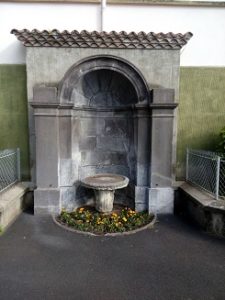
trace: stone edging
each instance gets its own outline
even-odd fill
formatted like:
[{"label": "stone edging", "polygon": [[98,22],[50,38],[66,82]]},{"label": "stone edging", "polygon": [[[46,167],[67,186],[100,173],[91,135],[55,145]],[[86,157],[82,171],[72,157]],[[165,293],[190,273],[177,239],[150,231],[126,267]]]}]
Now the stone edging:
[{"label": "stone edging", "polygon": [[89,232],[82,231],[71,228],[56,220],[56,216],[54,215],[52,215],[53,222],[60,227],[71,232],[92,236],[102,237],[109,236],[113,237],[118,236],[129,235],[134,234],[138,232],[142,231],[146,229],[151,228],[153,227],[157,220],[157,218],[155,214],[151,222],[144,226],[136,229],[134,230],[123,232],[112,233],[100,234],[96,234]]}]

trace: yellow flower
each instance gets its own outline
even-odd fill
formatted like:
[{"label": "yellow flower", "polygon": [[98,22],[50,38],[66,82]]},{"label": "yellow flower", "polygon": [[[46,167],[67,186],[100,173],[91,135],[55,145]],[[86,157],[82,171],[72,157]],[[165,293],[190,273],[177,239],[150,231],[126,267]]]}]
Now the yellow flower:
[{"label": "yellow flower", "polygon": [[125,217],[121,218],[126,222],[127,222],[127,218]]},{"label": "yellow flower", "polygon": [[79,210],[79,212],[83,212],[84,210],[84,208],[82,206]]}]

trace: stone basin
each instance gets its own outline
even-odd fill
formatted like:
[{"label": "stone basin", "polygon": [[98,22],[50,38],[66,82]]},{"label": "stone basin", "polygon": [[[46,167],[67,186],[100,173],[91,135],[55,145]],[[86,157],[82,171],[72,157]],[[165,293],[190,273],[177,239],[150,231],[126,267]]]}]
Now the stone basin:
[{"label": "stone basin", "polygon": [[129,179],[125,176],[117,174],[98,174],[91,176],[87,177],[82,180],[81,179],[81,184],[86,187],[89,188],[93,189],[95,193],[95,208],[100,212],[105,212],[103,213],[111,212],[113,208],[114,196],[115,190],[123,188],[127,186],[129,182]]}]

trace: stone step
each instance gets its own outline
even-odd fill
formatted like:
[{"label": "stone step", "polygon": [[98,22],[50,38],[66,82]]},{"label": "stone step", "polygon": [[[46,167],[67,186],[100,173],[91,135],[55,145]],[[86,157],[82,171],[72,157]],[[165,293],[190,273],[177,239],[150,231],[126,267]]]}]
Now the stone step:
[{"label": "stone step", "polygon": [[0,193],[0,228],[1,230],[5,230],[16,218],[22,211],[23,209],[23,201],[25,193],[29,190],[29,189],[28,185],[20,182],[14,185],[6,190]]}]

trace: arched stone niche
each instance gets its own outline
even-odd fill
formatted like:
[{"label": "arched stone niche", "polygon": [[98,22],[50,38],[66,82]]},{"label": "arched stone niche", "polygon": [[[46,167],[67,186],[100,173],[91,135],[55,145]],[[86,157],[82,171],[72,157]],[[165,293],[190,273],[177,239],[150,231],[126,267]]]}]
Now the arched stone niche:
[{"label": "arched stone niche", "polygon": [[[110,56],[94,56],[81,61],[70,68],[59,85],[58,98],[60,105],[71,105],[69,116],[59,120],[65,124],[59,126],[59,136],[63,136],[66,127],[72,138],[68,137],[67,141],[58,143],[62,154],[66,147],[68,152],[72,156],[66,159],[60,154],[60,178],[61,188],[73,183],[75,195],[69,200],[62,197],[62,206],[73,206],[74,199],[77,204],[84,204],[93,199],[92,191],[80,187],[80,179],[98,173],[112,173],[124,175],[130,179],[130,183],[127,189],[117,191],[115,201],[135,207],[135,188],[138,184],[147,185],[149,180],[148,170],[149,166],[150,124],[149,120],[150,112],[148,105],[149,97],[147,85],[141,73],[133,66],[124,60]],[[69,182],[65,181],[68,165],[72,170]],[[138,105],[142,104],[141,113]],[[142,150],[142,157],[137,156]],[[140,144],[140,140],[144,141],[144,145]],[[142,146],[146,147],[143,153]],[[140,123],[142,128],[140,133]]]}]

